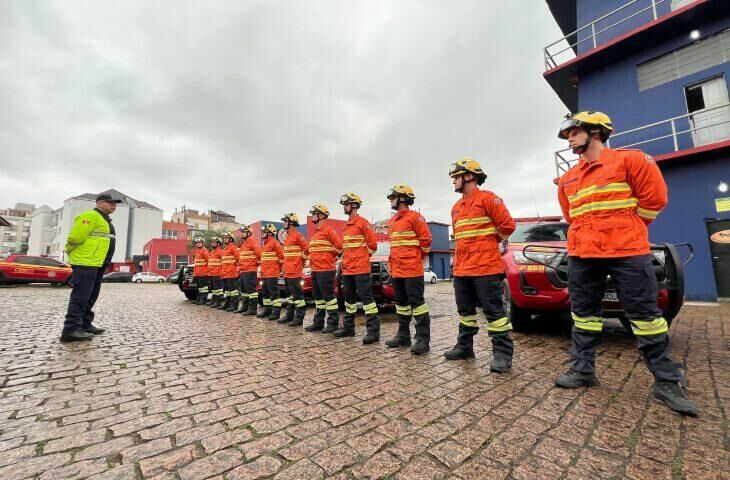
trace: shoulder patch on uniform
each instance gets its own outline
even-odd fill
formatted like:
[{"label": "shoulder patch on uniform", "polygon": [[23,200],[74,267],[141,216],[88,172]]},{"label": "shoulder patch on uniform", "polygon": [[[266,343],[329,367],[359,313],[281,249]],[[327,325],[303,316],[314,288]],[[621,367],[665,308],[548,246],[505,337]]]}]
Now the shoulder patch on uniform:
[{"label": "shoulder patch on uniform", "polygon": [[426,223],[426,220],[424,216],[420,215],[418,217],[418,221],[425,223]]},{"label": "shoulder patch on uniform", "polygon": [[655,161],[651,155],[646,154],[645,157],[646,161],[650,163],[655,163]]},{"label": "shoulder patch on uniform", "polygon": [[80,223],[85,224],[90,224],[90,221],[88,220],[82,220],[82,222]]},{"label": "shoulder patch on uniform", "polygon": [[499,197],[495,197],[493,200],[493,201],[495,205],[499,205],[503,203],[503,202]]}]

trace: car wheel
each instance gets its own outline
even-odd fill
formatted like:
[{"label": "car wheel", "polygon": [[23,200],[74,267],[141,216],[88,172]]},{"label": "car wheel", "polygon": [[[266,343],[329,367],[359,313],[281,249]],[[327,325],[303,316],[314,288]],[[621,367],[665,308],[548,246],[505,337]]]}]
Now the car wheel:
[{"label": "car wheel", "polygon": [[430,283],[432,284],[436,284],[437,282],[437,280],[435,276],[431,277]]},{"label": "car wheel", "polygon": [[189,300],[194,300],[196,299],[198,295],[198,291],[196,290],[186,290],[184,291],[185,297]]},{"label": "car wheel", "polygon": [[142,280],[141,279],[137,279],[136,281],[135,279],[135,283],[142,283]]},{"label": "car wheel", "polygon": [[505,278],[502,282],[502,298],[505,311],[507,317],[510,321],[515,331],[524,331],[531,318],[531,314],[526,310],[521,308],[514,303],[511,296],[509,285]]},{"label": "car wheel", "polygon": [[158,283],[164,283],[164,279],[161,279],[156,282]]}]

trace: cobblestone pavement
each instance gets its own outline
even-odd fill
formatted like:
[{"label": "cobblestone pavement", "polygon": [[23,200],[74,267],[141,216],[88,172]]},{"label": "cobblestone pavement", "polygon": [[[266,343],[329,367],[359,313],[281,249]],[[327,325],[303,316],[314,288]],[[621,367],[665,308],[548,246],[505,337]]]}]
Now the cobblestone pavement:
[{"label": "cobblestone pavement", "polygon": [[[450,283],[426,287],[433,320],[432,354],[414,358],[406,349],[388,350],[383,343],[363,347],[361,322],[356,338],[339,339],[189,304],[174,285],[105,284],[97,309],[98,325],[109,331],[86,344],[60,344],[57,340],[69,289],[27,285],[0,290],[0,479],[229,479],[307,479],[327,478],[462,479],[728,479],[727,407],[730,400],[730,356],[728,345],[730,306],[686,307],[671,329],[674,358],[686,366],[690,393],[703,411],[699,419],[680,418],[650,398],[651,379],[628,337],[616,326],[609,328],[598,358],[602,387],[569,391],[553,388],[553,378],[567,368],[569,341],[567,326],[546,318],[529,334],[515,334],[516,354],[513,372],[502,377],[487,372],[491,357],[484,328],[479,335],[476,361],[448,362],[440,354],[454,344],[457,326]],[[387,315],[382,337],[389,338],[396,329],[392,313]]]}]

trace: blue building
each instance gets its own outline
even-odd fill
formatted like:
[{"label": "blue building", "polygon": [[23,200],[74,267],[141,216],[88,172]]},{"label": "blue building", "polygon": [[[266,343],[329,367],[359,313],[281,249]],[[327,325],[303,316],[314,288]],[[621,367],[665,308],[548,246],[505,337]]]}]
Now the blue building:
[{"label": "blue building", "polygon": [[[611,148],[638,148],[653,156],[662,171],[669,190],[669,204],[650,228],[651,242],[690,243],[695,249],[695,258],[685,268],[686,295],[688,299],[709,300],[730,296],[730,101],[728,95],[728,77],[730,73],[730,0],[546,0],[551,12],[565,36],[544,48],[545,68],[544,77],[570,111],[594,110],[606,112],[612,118],[616,133],[608,140]],[[557,174],[561,175],[577,160],[570,150],[555,152]]]},{"label": "blue building", "polygon": [[428,267],[436,274],[439,279],[446,279],[450,278],[451,266],[451,253],[449,237],[449,225],[444,223],[430,221],[427,222],[432,238],[432,244],[431,249],[428,255]]}]

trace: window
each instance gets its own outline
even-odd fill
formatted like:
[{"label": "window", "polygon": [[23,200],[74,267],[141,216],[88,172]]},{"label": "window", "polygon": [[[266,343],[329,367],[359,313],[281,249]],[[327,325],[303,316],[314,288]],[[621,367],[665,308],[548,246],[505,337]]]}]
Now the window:
[{"label": "window", "polygon": [[565,241],[567,237],[568,224],[561,222],[546,222],[544,223],[518,223],[515,232],[509,238],[509,242],[534,242],[557,241]]},{"label": "window", "polygon": [[179,256],[176,256],[175,264],[175,268],[176,270],[188,264],[188,257],[185,255],[181,255],[183,256],[177,255]]},{"label": "window", "polygon": [[175,230],[163,229],[162,232],[162,237],[160,238],[167,239],[177,239],[177,231]]},{"label": "window", "polygon": [[686,98],[687,102],[688,114],[705,108],[704,98],[703,97],[701,84],[697,86],[689,87],[686,90]]},{"label": "window", "polygon": [[169,255],[158,255],[157,260],[157,268],[160,270],[170,270],[171,268],[171,256]]}]

